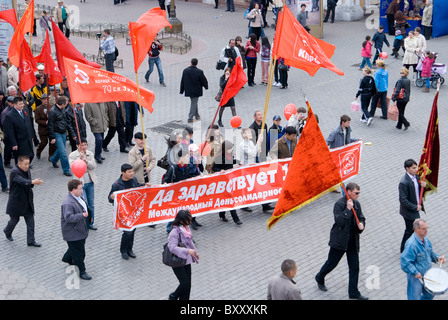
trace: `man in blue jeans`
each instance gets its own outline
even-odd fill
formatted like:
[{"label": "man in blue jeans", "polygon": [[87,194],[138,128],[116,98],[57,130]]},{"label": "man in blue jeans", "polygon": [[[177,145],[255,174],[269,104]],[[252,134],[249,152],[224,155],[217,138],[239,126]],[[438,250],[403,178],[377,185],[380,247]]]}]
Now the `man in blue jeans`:
[{"label": "man in blue jeans", "polygon": [[74,140],[77,136],[74,131],[66,114],[65,109],[68,103],[67,97],[62,96],[58,98],[56,105],[52,107],[49,114],[48,125],[48,130],[50,142],[52,144],[56,144],[57,149],[53,156],[49,159],[52,163],[54,168],[58,168],[57,162],[60,160],[62,168],[64,175],[68,176],[72,176],[68,159],[66,152],[66,135],[67,129]]},{"label": "man in blue jeans", "polygon": [[145,77],[146,82],[149,82],[149,78],[154,68],[154,64],[157,66],[160,85],[165,87],[164,79],[161,61],[159,56],[162,49],[162,46],[160,42],[156,38],[151,45],[151,47],[148,53],[149,56],[148,61],[149,66],[149,70],[146,72]]},{"label": "man in blue jeans", "polygon": [[444,263],[447,261],[442,257],[438,256],[432,249],[432,244],[426,236],[428,231],[427,223],[422,219],[416,219],[413,225],[414,229],[414,233],[406,242],[405,248],[401,256],[401,268],[407,275],[407,294],[408,300],[432,300],[435,296],[426,289],[421,281],[426,273],[431,267],[431,263]]}]

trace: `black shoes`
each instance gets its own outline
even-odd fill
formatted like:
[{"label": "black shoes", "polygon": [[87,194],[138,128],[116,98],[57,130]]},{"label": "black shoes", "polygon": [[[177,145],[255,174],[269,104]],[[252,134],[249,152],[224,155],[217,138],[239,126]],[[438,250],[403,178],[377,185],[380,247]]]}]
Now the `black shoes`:
[{"label": "black shoes", "polygon": [[58,168],[60,167],[56,164],[58,163],[51,162],[54,168]]},{"label": "black shoes", "polygon": [[26,244],[29,246],[36,247],[41,247],[41,244],[40,244],[35,241],[34,241],[31,243]]},{"label": "black shoes", "polygon": [[274,207],[270,206],[270,204],[267,204],[263,206],[263,212],[274,210]]},{"label": "black shoes", "polygon": [[13,236],[11,235],[8,236],[6,233],[5,229],[2,231],[4,232],[7,239],[7,240],[11,241],[15,240],[11,237]]},{"label": "black shoes", "polygon": [[102,148],[104,152],[108,152],[110,151],[106,148],[108,147],[102,147]]},{"label": "black shoes", "polygon": [[249,212],[252,212],[252,209],[250,207],[246,207],[241,209],[243,211]]},{"label": "black shoes", "polygon": [[123,153],[128,153],[130,152],[126,149],[120,149],[120,152]]},{"label": "black shoes", "polygon": [[90,280],[93,278],[85,272],[81,272],[83,273],[80,273],[80,278],[84,280]]},{"label": "black shoes", "polygon": [[136,258],[136,255],[132,252],[134,251],[129,250],[131,251],[126,252],[122,252],[122,258],[126,260],[129,260],[129,258]]},{"label": "black shoes", "polygon": [[354,297],[349,297],[350,299],[361,300],[368,300],[368,297],[362,296],[364,295],[359,294],[358,296]]}]

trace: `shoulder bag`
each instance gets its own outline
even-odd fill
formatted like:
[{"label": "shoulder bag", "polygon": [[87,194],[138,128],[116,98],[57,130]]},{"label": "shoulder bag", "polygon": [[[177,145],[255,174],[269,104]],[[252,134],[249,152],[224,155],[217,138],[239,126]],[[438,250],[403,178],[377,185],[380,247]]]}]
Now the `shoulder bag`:
[{"label": "shoulder bag", "polygon": [[[165,265],[175,268],[178,267],[182,267],[186,265],[186,259],[183,259],[174,254],[169,250],[168,243],[167,243],[163,246],[162,261]],[[184,247],[181,241],[181,235],[179,231],[178,247]]]}]

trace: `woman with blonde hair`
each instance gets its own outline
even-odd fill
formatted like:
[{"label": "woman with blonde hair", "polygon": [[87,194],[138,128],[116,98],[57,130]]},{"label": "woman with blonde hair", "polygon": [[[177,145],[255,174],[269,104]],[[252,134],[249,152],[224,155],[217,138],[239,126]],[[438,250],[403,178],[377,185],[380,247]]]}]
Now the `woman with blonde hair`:
[{"label": "woman with blonde hair", "polygon": [[[398,121],[396,127],[397,129],[401,129],[403,124],[406,131],[410,125],[410,124],[407,120],[404,115],[406,106],[410,99],[411,86],[410,85],[410,80],[407,78],[409,74],[409,69],[402,67],[400,73],[401,78],[396,82],[394,92],[391,98],[392,101],[396,102],[399,113],[398,117]],[[403,96],[401,98],[399,93],[402,92]]]},{"label": "woman with blonde hair", "polygon": [[418,41],[413,31],[409,31],[409,35],[404,41],[405,53],[403,59],[403,66],[407,68],[409,70],[412,65],[413,71],[413,80],[414,82],[416,78],[415,75],[417,71],[416,69],[418,62],[418,57],[416,53],[419,51]]}]

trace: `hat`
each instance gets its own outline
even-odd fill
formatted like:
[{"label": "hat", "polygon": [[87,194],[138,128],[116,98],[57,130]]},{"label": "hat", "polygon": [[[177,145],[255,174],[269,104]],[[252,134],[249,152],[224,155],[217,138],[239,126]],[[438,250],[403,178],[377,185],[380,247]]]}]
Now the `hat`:
[{"label": "hat", "polygon": [[16,97],[13,96],[8,96],[7,101],[12,102],[14,102],[14,98]]},{"label": "hat", "polygon": [[44,70],[44,65],[40,64],[37,68],[39,70]]},{"label": "hat", "polygon": [[189,150],[190,152],[194,152],[200,149],[199,148],[199,147],[195,144],[190,144],[189,146]]},{"label": "hat", "polygon": [[273,118],[273,121],[280,120],[281,120],[281,117],[279,115],[275,115]]},{"label": "hat", "polygon": [[47,98],[47,94],[45,93],[44,92],[41,96],[41,100],[45,98]]},{"label": "hat", "polygon": [[[142,132],[138,132],[136,133],[135,133],[134,137],[135,139],[139,139],[142,140],[143,138],[143,134]],[[147,136],[145,133],[145,138],[147,138]]]}]

